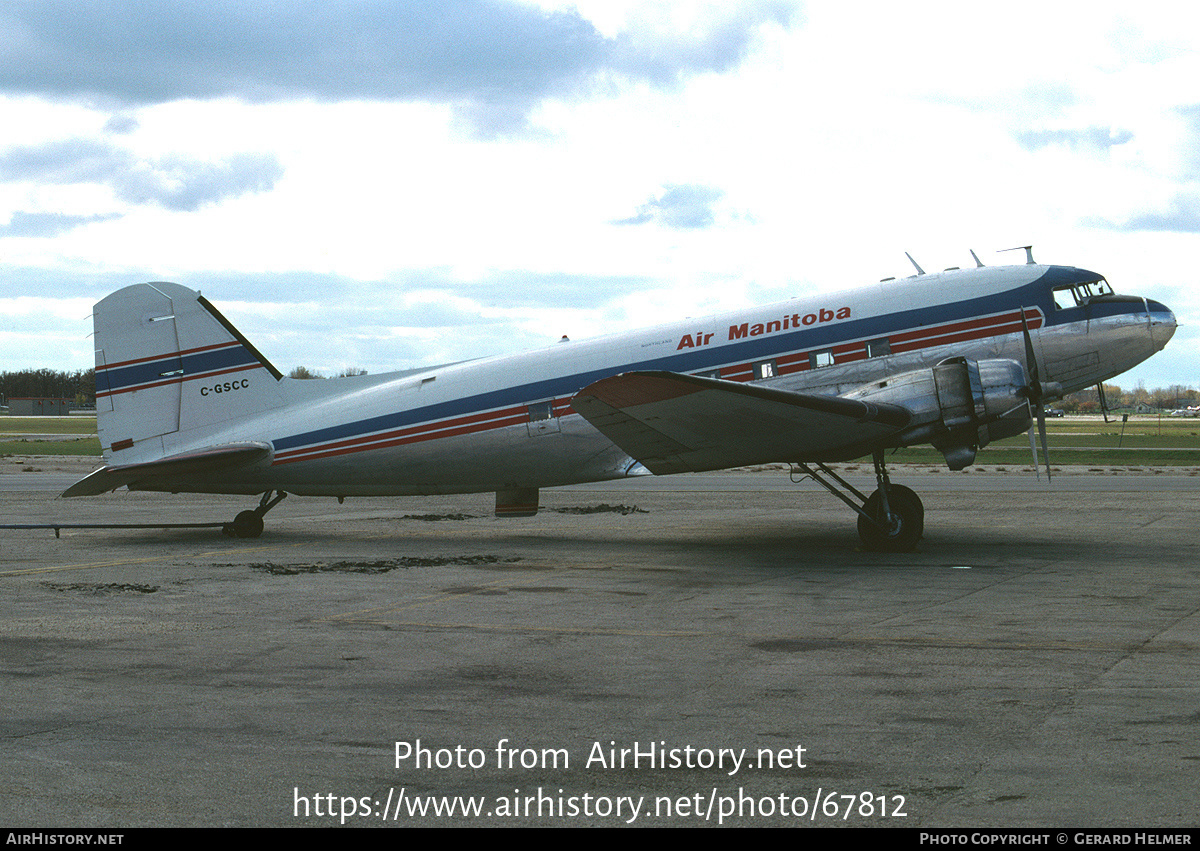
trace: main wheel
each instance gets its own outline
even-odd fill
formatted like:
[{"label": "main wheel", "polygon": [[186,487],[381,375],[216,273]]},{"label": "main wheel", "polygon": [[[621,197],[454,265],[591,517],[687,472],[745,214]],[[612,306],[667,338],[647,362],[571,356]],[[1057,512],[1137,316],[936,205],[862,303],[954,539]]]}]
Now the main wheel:
[{"label": "main wheel", "polygon": [[264,527],[263,518],[253,510],[245,510],[238,514],[232,524],[233,534],[240,538],[256,538],[260,536]]},{"label": "main wheel", "polygon": [[924,523],[924,509],[922,501],[913,490],[902,485],[889,485],[889,501],[895,504],[896,500],[907,502],[914,507],[918,530],[918,539],[923,537]]},{"label": "main wheel", "polygon": [[923,533],[924,508],[919,498],[910,488],[893,485],[888,488],[888,499],[892,517],[888,520],[884,516],[881,494],[877,489],[867,500],[863,508],[870,516],[879,519],[881,526],[860,516],[858,522],[858,530],[865,549],[889,552],[907,552],[913,549]]}]

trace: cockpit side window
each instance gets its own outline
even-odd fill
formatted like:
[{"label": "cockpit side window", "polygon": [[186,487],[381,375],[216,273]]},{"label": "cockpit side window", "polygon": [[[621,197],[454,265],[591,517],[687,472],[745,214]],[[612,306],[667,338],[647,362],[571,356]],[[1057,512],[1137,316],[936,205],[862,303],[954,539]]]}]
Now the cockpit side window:
[{"label": "cockpit side window", "polygon": [[1065,287],[1055,288],[1052,292],[1056,308],[1060,310],[1077,307],[1078,303],[1074,295],[1073,287]]},{"label": "cockpit side window", "polygon": [[1060,310],[1087,305],[1094,298],[1113,295],[1113,290],[1106,280],[1102,278],[1097,280],[1077,283],[1072,285],[1055,288],[1052,292],[1056,308]]}]

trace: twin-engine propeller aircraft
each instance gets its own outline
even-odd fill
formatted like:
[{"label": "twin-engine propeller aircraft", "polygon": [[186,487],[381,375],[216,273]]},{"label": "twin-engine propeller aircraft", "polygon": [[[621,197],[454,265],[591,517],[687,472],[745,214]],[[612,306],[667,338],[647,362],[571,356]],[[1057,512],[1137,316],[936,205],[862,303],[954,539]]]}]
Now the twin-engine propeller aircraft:
[{"label": "twin-engine propeller aircraft", "polygon": [[[1138,296],[1116,295],[1102,276],[1079,268],[1036,264],[1027,248],[1027,264],[1010,266],[977,266],[883,282],[852,291],[814,296],[582,342],[563,341],[543,350],[386,374],[316,381],[286,379],[203,295],[172,283],[149,283],[126,287],[97,303],[94,313],[98,427],[105,465],[70,487],[63,496],[93,495],[117,489],[262,495],[259,504],[225,525],[226,534],[257,538],[266,512],[289,493],[339,497],[495,492],[497,516],[531,516],[538,511],[538,488],[638,476],[790,461],[857,511],[859,534],[868,549],[911,550],[923,532],[924,510],[915,492],[889,482],[883,454],[891,448],[930,443],[955,471],[973,463],[978,447],[1029,430],[1037,419],[1045,451],[1044,402],[1111,378],[1161,350],[1175,330],[1175,317],[1164,304]],[[873,457],[878,487],[868,498],[826,466],[868,455]]]}]

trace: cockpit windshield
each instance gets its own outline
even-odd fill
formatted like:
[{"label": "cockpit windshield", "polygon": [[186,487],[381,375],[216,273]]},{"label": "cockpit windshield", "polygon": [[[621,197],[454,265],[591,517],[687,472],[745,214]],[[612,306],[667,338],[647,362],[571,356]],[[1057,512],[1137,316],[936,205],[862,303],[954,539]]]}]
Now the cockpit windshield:
[{"label": "cockpit windshield", "polygon": [[1053,290],[1053,296],[1057,309],[1063,309],[1072,308],[1086,305],[1093,299],[1113,295],[1114,291],[1104,277],[1096,280],[1072,284],[1067,286],[1058,287]]}]

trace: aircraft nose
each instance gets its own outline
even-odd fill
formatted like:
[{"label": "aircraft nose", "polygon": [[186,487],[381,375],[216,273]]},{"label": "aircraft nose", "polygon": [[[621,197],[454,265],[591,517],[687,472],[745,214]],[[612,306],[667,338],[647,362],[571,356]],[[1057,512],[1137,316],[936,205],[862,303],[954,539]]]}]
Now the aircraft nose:
[{"label": "aircraft nose", "polygon": [[1147,299],[1147,306],[1150,318],[1150,328],[1153,341],[1157,349],[1162,349],[1172,337],[1177,327],[1176,317],[1172,311],[1162,303]]}]

